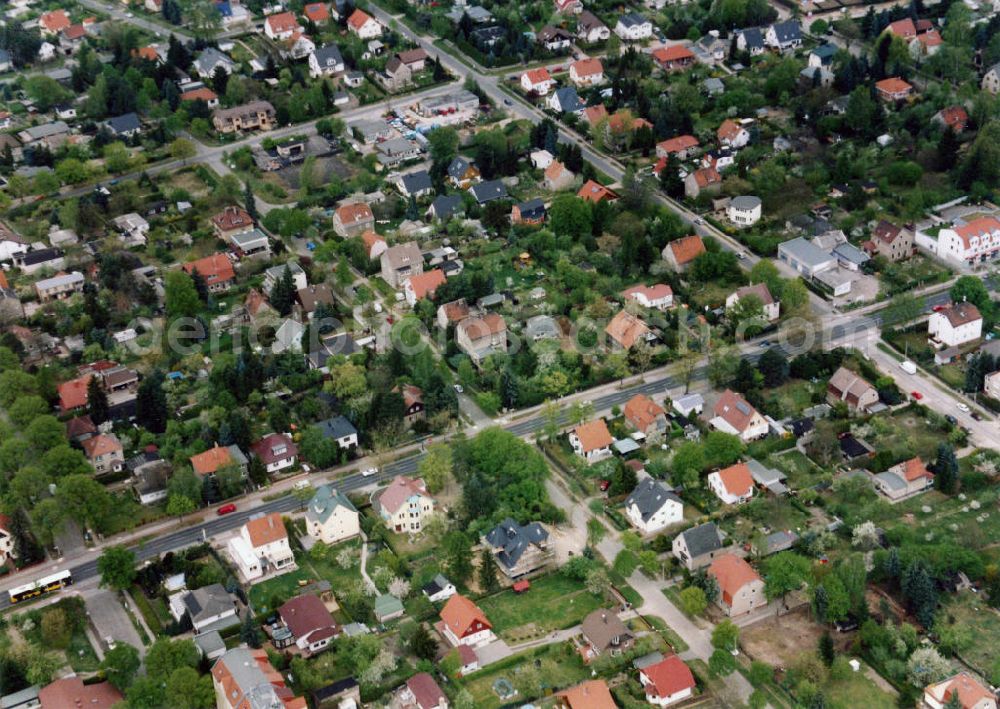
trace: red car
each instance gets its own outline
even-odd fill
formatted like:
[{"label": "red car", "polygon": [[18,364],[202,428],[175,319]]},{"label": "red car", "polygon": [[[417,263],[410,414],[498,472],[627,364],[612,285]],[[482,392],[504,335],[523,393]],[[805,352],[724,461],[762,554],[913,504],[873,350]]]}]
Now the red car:
[{"label": "red car", "polygon": [[911,394],[912,398],[918,401],[922,399],[924,397],[921,393],[917,391],[912,391]]},{"label": "red car", "polygon": [[606,480],[601,480],[599,484],[599,487],[602,492],[606,492],[609,489],[610,485],[610,481]]},{"label": "red car", "polygon": [[237,507],[234,503],[229,503],[217,509],[217,515],[223,515],[231,513],[236,511]]}]

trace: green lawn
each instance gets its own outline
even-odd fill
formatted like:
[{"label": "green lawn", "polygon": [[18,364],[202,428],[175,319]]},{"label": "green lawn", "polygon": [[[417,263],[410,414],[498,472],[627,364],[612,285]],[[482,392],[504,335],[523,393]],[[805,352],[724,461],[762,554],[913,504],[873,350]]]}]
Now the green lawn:
[{"label": "green lawn", "polygon": [[[325,556],[321,559],[309,554],[300,553],[296,555],[298,566],[296,570],[254,585],[249,592],[249,600],[256,613],[265,614],[273,610],[271,606],[273,598],[280,597],[283,601],[289,599],[297,593],[300,581],[310,582],[324,579],[331,583],[335,595],[339,589],[360,579],[360,540],[355,539],[330,547]],[[352,563],[344,569],[336,563],[337,555],[345,548],[350,549]]]},{"label": "green lawn", "polygon": [[921,456],[925,462],[933,461],[936,455],[938,444],[947,440],[947,433],[928,424],[924,416],[909,408],[898,411],[891,416],[875,416],[869,423],[873,434],[864,438],[877,451],[889,450],[893,452],[895,458],[902,460],[915,456]]},{"label": "green lawn", "polygon": [[769,457],[766,463],[782,471],[788,475],[787,483],[790,488],[796,490],[814,486],[826,473],[798,449]]},{"label": "green lawn", "polygon": [[584,617],[592,611],[604,605],[602,598],[587,591],[582,583],[568,578],[561,574],[555,573],[531,581],[531,588],[521,595],[509,590],[481,599],[477,603],[489,619],[497,633],[507,638],[535,636],[557,629],[568,628],[581,622]]},{"label": "green lawn", "polygon": [[975,669],[987,677],[991,676],[992,670],[1000,656],[1000,613],[989,607],[980,594],[976,594],[969,591],[964,591],[949,598],[937,617],[949,626],[953,625],[970,630],[974,640],[961,653],[961,657]]},{"label": "green lawn", "polygon": [[869,709],[892,709],[897,706],[896,696],[886,692],[879,687],[862,672],[852,673],[847,679],[839,681],[830,680],[822,687],[826,701],[826,706],[832,709],[855,709],[860,706]]},{"label": "green lawn", "polygon": [[[588,678],[590,674],[579,656],[568,643],[547,646],[521,654],[471,675],[467,680],[461,680],[464,687],[472,695],[476,709],[498,709],[503,706],[518,706],[546,695],[552,691],[572,686]],[[519,694],[502,701],[493,690],[494,682],[502,678],[511,683]]]},{"label": "green lawn", "polygon": [[791,380],[780,386],[769,390],[765,394],[767,400],[774,403],[777,409],[787,416],[794,416],[800,414],[805,409],[813,405],[813,393],[819,388],[824,388],[826,384],[813,384],[807,381],[797,380]]}]

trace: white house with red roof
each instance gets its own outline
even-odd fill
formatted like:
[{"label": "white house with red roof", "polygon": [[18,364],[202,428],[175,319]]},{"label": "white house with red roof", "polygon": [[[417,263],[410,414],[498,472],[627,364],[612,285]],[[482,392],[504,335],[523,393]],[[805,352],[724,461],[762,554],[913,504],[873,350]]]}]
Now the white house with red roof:
[{"label": "white house with red roof", "polygon": [[67,29],[71,26],[71,22],[65,9],[57,9],[50,12],[46,12],[40,16],[38,23],[43,35],[50,36],[57,35]]},{"label": "white house with red roof", "polygon": [[667,158],[673,154],[680,160],[686,160],[693,149],[699,147],[699,142],[694,136],[688,135],[682,135],[659,142],[656,147],[656,155],[660,158]]},{"label": "white house with red roof", "polygon": [[580,14],[583,10],[583,3],[579,0],[554,0],[554,3],[556,11],[562,14]]},{"label": "white house with red roof", "polygon": [[449,704],[446,695],[431,675],[425,672],[421,672],[409,678],[405,684],[397,691],[392,705],[401,709],[448,709]]},{"label": "white house with red roof", "polygon": [[769,428],[767,420],[739,394],[727,389],[719,399],[713,410],[713,418],[708,422],[713,429],[739,436],[743,441],[747,442],[761,438],[767,435]]},{"label": "white house with red roof", "polygon": [[374,39],[381,36],[383,29],[382,25],[374,18],[369,15],[361,9],[356,9],[349,17],[347,22],[348,30],[362,39]]},{"label": "white house with red roof", "polygon": [[989,689],[967,672],[963,671],[943,681],[929,685],[924,689],[923,700],[924,704],[931,709],[946,709],[957,695],[957,705],[963,709],[997,709],[997,702],[996,695]]},{"label": "white house with red roof", "polygon": [[85,455],[97,474],[101,474],[114,471],[121,470],[124,465],[123,445],[113,433],[99,434],[83,440],[80,444],[84,451]]},{"label": "white house with red roof", "polygon": [[438,626],[446,640],[453,646],[466,645],[474,647],[491,642],[495,639],[491,624],[481,609],[471,600],[460,594],[450,597],[440,612],[441,622]]},{"label": "white house with red roof", "polygon": [[332,641],[339,633],[339,629],[331,613],[317,596],[310,594],[303,594],[294,597],[278,608],[278,614],[286,628],[290,631],[294,643],[305,656],[311,656],[327,648]]},{"label": "white house with red roof", "polygon": [[639,284],[626,289],[622,294],[624,298],[635,301],[646,308],[651,308],[661,310],[666,310],[673,306],[673,293],[671,287],[665,284],[657,284],[649,286]]},{"label": "white house with red roof", "polygon": [[732,119],[725,119],[717,130],[717,138],[720,145],[736,149],[741,148],[748,144],[750,140],[750,134],[741,123]]},{"label": "white house with red roof", "polygon": [[279,433],[271,433],[250,445],[252,451],[264,464],[268,473],[274,473],[296,464],[298,451],[297,446],[287,434]]},{"label": "white house with red roof", "polygon": [[556,83],[544,66],[543,67],[526,71],[520,76],[520,81],[523,91],[530,93],[534,93],[540,96],[546,95],[555,87]]},{"label": "white house with red roof", "polygon": [[602,62],[597,56],[576,61],[570,65],[569,74],[570,81],[578,87],[589,87],[603,83],[605,79]]},{"label": "white house with red roof", "polygon": [[770,322],[776,321],[780,315],[780,302],[775,300],[772,296],[766,283],[760,283],[742,287],[727,296],[725,306],[727,310],[736,306],[741,299],[750,296],[758,298],[762,304],[764,317]]},{"label": "white house with red roof", "polygon": [[937,240],[937,252],[938,256],[969,265],[995,260],[1000,256],[1000,220],[993,216],[978,218],[961,225],[940,229]]},{"label": "white house with red roof", "polygon": [[708,568],[707,573],[716,580],[719,589],[718,604],[730,617],[740,616],[767,604],[764,589],[764,581],[744,559],[732,554],[724,554],[717,557]]},{"label": "white house with red roof", "polygon": [[726,505],[742,504],[750,500],[753,495],[754,488],[752,475],[746,463],[738,463],[721,470],[710,473],[708,477],[708,483],[710,490]]},{"label": "white house with red roof", "polygon": [[386,488],[372,495],[373,507],[380,515],[387,528],[396,532],[415,533],[421,531],[423,525],[434,511],[435,499],[428,493],[424,479],[398,476]]},{"label": "white house with red roof", "polygon": [[920,493],[932,487],[934,482],[934,474],[929,471],[920,457],[916,457],[902,462],[875,476],[874,481],[877,490],[884,494],[892,503]]},{"label": "white house with red roof", "polygon": [[594,463],[611,456],[611,446],[614,441],[603,419],[597,419],[579,425],[570,432],[568,438],[571,446],[576,454],[582,457],[589,463]]},{"label": "white house with red roof", "polygon": [[970,302],[953,303],[931,313],[928,322],[928,333],[930,342],[935,348],[950,347],[957,347],[982,338],[983,317],[977,307]]},{"label": "white house with red roof", "polygon": [[644,691],[647,702],[656,706],[664,707],[673,705],[691,697],[696,686],[696,682],[690,669],[677,655],[672,654],[658,662],[644,667],[639,670],[639,679]]},{"label": "white house with red roof", "polygon": [[294,14],[289,11],[268,16],[265,20],[264,25],[264,31],[266,36],[273,40],[280,41],[288,40],[297,33],[301,33],[303,29]]},{"label": "white house with red roof", "polygon": [[240,530],[238,535],[230,539],[227,548],[242,577],[250,583],[266,576],[289,572],[296,568],[295,560],[289,544],[288,534],[280,514],[276,512],[263,516],[250,519]]},{"label": "white house with red roof", "polygon": [[425,298],[433,298],[436,289],[445,283],[446,279],[444,272],[440,268],[436,268],[429,271],[414,275],[407,280],[404,286],[404,293],[406,301],[411,307],[415,306],[417,302]]}]

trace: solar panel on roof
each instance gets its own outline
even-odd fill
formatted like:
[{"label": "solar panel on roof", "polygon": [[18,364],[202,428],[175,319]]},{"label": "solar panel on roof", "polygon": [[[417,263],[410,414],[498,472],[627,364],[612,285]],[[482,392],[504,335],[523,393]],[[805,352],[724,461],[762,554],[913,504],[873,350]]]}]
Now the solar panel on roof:
[{"label": "solar panel on roof", "polygon": [[751,412],[749,407],[746,403],[742,402],[737,402],[736,405],[737,410],[743,414],[749,416]]}]

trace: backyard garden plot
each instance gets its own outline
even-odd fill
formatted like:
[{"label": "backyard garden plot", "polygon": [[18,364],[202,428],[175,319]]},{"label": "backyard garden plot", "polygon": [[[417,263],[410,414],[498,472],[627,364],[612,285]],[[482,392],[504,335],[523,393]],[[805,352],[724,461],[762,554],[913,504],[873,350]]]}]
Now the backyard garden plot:
[{"label": "backyard garden plot", "polygon": [[330,581],[335,593],[360,581],[360,540],[352,540],[334,546],[323,548],[318,552],[316,547],[308,554],[300,553],[296,555],[298,566],[296,570],[254,585],[249,592],[250,603],[257,614],[266,614],[272,612],[277,606],[295,595],[302,584],[320,580]]},{"label": "backyard garden plot", "polygon": [[479,709],[498,709],[505,706],[520,706],[555,690],[571,686],[590,677],[590,672],[584,665],[577,652],[567,643],[561,643],[520,654],[472,675],[464,683],[464,687],[473,697],[473,705]]},{"label": "backyard garden plot", "polygon": [[997,509],[1000,491],[995,488],[989,488],[974,494],[960,494],[950,498],[936,491],[928,492],[893,508],[883,522],[890,533],[909,529],[924,542],[951,542],[969,550],[977,551],[991,547],[1000,539],[1000,513]]},{"label": "backyard garden plot", "polygon": [[875,415],[865,423],[851,427],[855,436],[868,442],[876,452],[890,451],[894,459],[900,461],[919,455],[925,462],[933,461],[936,456],[938,445],[948,439],[946,430],[933,424],[925,415],[911,408],[906,408],[889,415]]},{"label": "backyard garden plot", "polygon": [[507,590],[480,600],[478,604],[492,624],[495,632],[505,639],[515,640],[533,638],[558,629],[568,628],[580,623],[587,614],[605,605],[603,598],[588,591],[581,582],[569,578],[561,574],[556,573],[533,580],[529,590],[520,594]]},{"label": "backyard garden plot", "polygon": [[982,594],[964,591],[950,597],[938,614],[935,628],[940,631],[945,628],[958,630],[966,635],[967,639],[959,653],[961,659],[986,678],[995,681],[1000,660],[1000,612],[989,606]]}]

